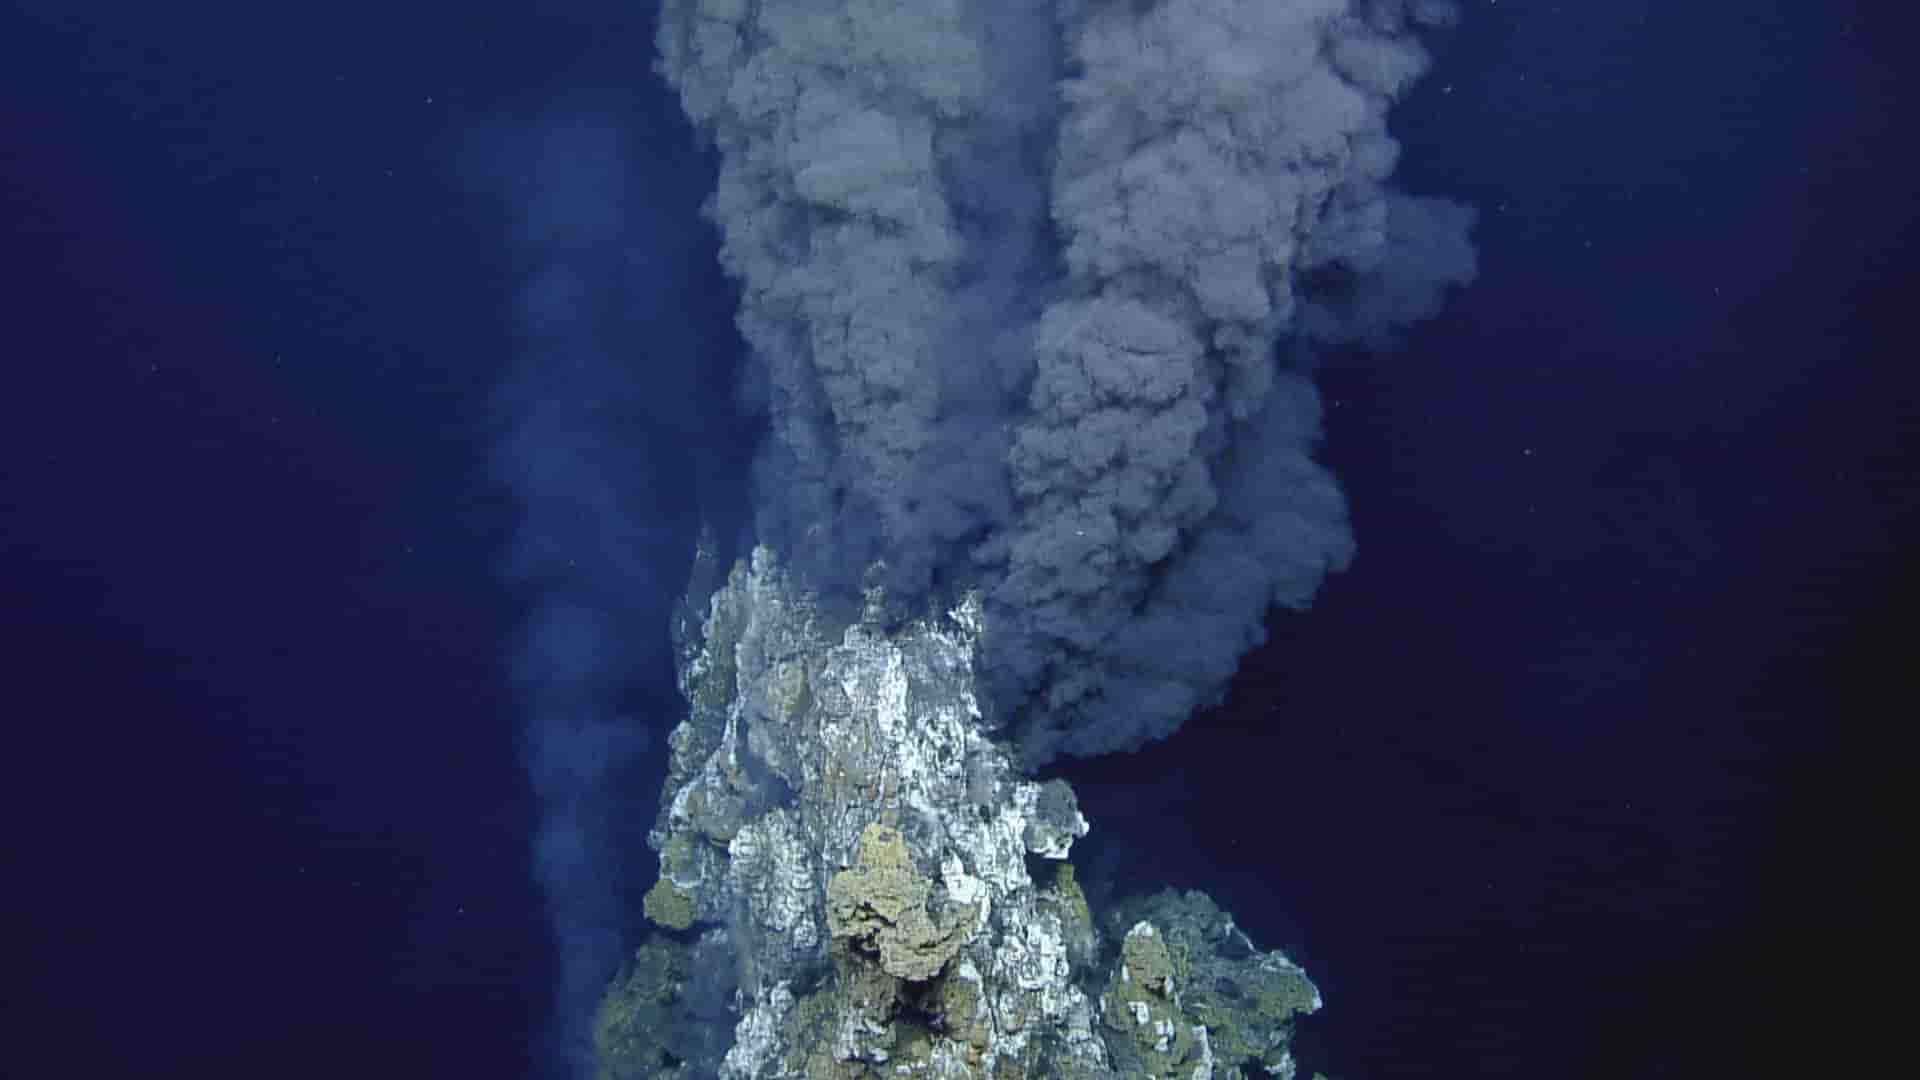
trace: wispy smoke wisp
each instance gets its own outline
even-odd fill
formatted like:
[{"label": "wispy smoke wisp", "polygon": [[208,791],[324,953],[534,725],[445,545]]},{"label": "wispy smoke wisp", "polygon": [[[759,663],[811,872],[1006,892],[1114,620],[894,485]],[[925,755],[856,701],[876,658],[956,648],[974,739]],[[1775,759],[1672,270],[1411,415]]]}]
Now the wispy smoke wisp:
[{"label": "wispy smoke wisp", "polygon": [[[591,1075],[590,1025],[596,1003],[631,944],[636,896],[652,876],[642,837],[654,811],[649,750],[679,715],[666,629],[686,577],[701,488],[740,486],[729,468],[730,409],[715,406],[716,391],[731,379],[730,351],[704,340],[702,308],[725,299],[689,295],[712,281],[691,251],[709,242],[687,191],[705,182],[695,162],[634,162],[632,152],[647,125],[617,103],[605,108],[563,108],[473,134],[466,162],[469,181],[501,202],[511,219],[516,274],[517,361],[494,397],[499,439],[491,466],[521,511],[503,573],[531,604],[511,667],[525,717],[527,767],[543,813],[534,858],[559,947],[554,1054],[569,1075]],[[707,517],[722,526],[729,515],[708,490]]]}]

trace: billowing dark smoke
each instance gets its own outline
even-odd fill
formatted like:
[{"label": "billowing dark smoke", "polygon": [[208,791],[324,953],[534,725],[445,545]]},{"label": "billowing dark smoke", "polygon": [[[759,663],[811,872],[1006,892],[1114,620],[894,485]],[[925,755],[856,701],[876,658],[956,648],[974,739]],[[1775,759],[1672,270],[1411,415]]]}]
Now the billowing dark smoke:
[{"label": "billowing dark smoke", "polygon": [[531,603],[511,667],[523,708],[527,768],[542,810],[534,860],[554,926],[559,965],[554,1056],[571,1076],[591,1072],[590,1020],[599,997],[631,943],[636,895],[652,881],[652,860],[641,856],[655,798],[645,752],[680,715],[665,628],[686,578],[692,540],[701,514],[723,525],[727,511],[698,501],[699,488],[738,487],[724,448],[701,443],[727,431],[723,389],[731,377],[729,350],[702,339],[700,310],[726,299],[696,295],[718,283],[697,270],[711,237],[690,212],[703,177],[685,160],[637,170],[630,147],[648,133],[644,119],[616,103],[566,107],[473,133],[465,163],[471,182],[503,205],[511,220],[515,261],[517,360],[495,397],[500,440],[492,468],[521,511],[504,573]]},{"label": "billowing dark smoke", "polygon": [[1399,149],[1386,130],[1387,107],[1428,65],[1410,31],[1452,19],[1448,3],[1352,0],[666,0],[659,67],[724,162],[708,213],[723,229],[723,262],[744,288],[739,323],[753,351],[751,394],[773,431],[756,464],[758,531],[826,589],[881,585],[901,612],[977,587],[988,600],[987,680],[996,718],[1018,737],[1028,763],[1120,750],[1172,732],[1193,709],[1216,699],[1273,605],[1303,607],[1353,552],[1342,494],[1312,458],[1321,410],[1304,361],[1316,342],[1386,343],[1474,274],[1469,210],[1386,187]]}]

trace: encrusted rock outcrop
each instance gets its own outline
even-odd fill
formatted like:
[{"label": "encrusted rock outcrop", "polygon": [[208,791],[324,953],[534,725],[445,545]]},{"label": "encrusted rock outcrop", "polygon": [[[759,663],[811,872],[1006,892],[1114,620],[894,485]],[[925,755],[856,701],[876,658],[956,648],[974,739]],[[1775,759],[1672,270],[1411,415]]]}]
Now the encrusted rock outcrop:
[{"label": "encrusted rock outcrop", "polygon": [[1279,953],[1258,953],[1227,917],[1197,892],[1122,906],[1128,927],[1098,927],[1066,859],[1088,826],[1065,782],[1035,783],[1016,774],[1008,751],[982,725],[972,666],[982,627],[972,601],[900,624],[873,603],[862,617],[834,619],[761,548],[712,589],[718,569],[704,546],[677,638],[688,716],[671,735],[669,774],[650,843],[660,855],[660,880],[646,898],[646,913],[660,928],[605,999],[597,1028],[603,1077],[809,1078],[1220,1077],[1293,1074],[1285,1046],[1294,1015],[1319,1006],[1310,981]]}]

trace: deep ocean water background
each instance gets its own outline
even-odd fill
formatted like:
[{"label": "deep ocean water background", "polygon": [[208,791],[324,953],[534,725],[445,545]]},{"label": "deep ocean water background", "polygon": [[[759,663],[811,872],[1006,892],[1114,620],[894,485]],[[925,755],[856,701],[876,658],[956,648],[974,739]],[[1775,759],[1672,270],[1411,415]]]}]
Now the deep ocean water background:
[{"label": "deep ocean water background", "polygon": [[[1641,1],[1597,7],[1474,4],[1396,120],[1406,183],[1480,205],[1481,280],[1397,354],[1338,356],[1322,374],[1330,463],[1350,496],[1361,554],[1308,615],[1277,619],[1225,704],[1143,753],[1067,767],[1096,830],[1082,849],[1090,872],[1121,887],[1206,887],[1262,941],[1292,948],[1327,993],[1309,1061],[1346,1077],[1675,1075],[1840,1064],[1852,1046],[1832,1025],[1877,1026],[1873,1002],[1843,1003],[1887,847],[1879,731],[1914,712],[1899,618],[1914,599],[1916,413],[1908,312],[1916,216],[1898,120],[1909,100],[1893,33],[1846,3],[1796,12]],[[732,306],[695,209],[712,177],[647,68],[649,14],[638,4],[478,5],[449,14],[349,4],[301,10],[25,1],[0,20],[0,218],[10,290],[0,426],[0,569],[9,642],[10,970],[69,1071],[91,1075],[240,1068],[291,1074],[528,1076],[545,1070],[555,957],[531,852],[542,803],[523,768],[521,704],[504,663],[530,602],[498,574],[519,518],[488,470],[496,386],[515,361],[517,264],[504,213],[453,168],[468,134],[571,100],[623,124],[651,209],[630,261],[661,314],[614,324],[604,347],[617,357],[672,339],[724,351]],[[655,435],[658,469],[633,481],[637,511],[658,524],[658,580],[676,581],[703,504],[699,464],[738,446]],[[640,679],[609,707],[643,720],[671,713],[661,637],[633,643]],[[607,835],[633,835],[658,762],[639,752],[597,808]],[[644,890],[651,860],[601,867],[613,896]],[[635,599],[665,614],[665,586]]]}]

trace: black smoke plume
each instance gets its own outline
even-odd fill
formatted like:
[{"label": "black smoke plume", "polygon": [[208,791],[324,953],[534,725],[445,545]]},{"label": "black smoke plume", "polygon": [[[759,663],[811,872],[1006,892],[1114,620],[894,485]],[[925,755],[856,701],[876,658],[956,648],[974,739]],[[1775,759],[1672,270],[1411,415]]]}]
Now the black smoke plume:
[{"label": "black smoke plume", "polygon": [[1216,700],[1273,606],[1302,608],[1354,552],[1341,490],[1312,456],[1321,429],[1309,358],[1320,343],[1387,344],[1474,275],[1470,210],[1389,187],[1399,147],[1386,131],[1387,108],[1429,65],[1413,31],[1452,20],[1447,3],[1345,0],[666,0],[658,66],[722,161],[707,213],[723,233],[722,262],[743,289],[738,321],[750,348],[748,399],[771,423],[754,468],[757,532],[825,590],[853,598],[878,585],[901,614],[977,588],[988,604],[984,674],[994,719],[1018,739],[1027,764],[1125,749],[1171,733],[1195,708]]}]

